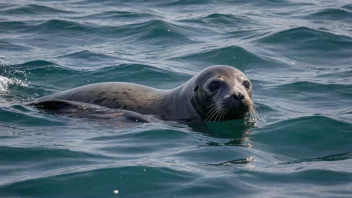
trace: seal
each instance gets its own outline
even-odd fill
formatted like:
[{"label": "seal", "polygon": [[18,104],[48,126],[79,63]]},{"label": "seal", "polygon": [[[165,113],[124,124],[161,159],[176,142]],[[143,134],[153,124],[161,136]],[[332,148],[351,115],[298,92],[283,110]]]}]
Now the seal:
[{"label": "seal", "polygon": [[27,105],[35,107],[35,108],[44,110],[46,112],[51,113],[62,114],[66,115],[70,117],[79,117],[99,119],[114,119],[114,121],[127,122],[131,122],[148,123],[152,122],[156,120],[151,117],[144,116],[138,113],[125,110],[108,108],[101,106],[93,104],[77,102],[73,101],[57,100],[50,100],[48,101],[36,102],[28,104]]},{"label": "seal", "polygon": [[254,105],[252,101],[252,85],[248,78],[239,70],[233,67],[220,65],[208,67],[197,74],[181,86],[168,90],[163,90],[137,84],[122,82],[110,82],[91,84],[39,98],[37,102],[48,102],[57,100],[64,101],[73,101],[98,105],[109,108],[126,110],[138,113],[144,115],[154,115],[163,120],[170,120],[191,122],[216,121],[242,119],[249,115],[256,115]]}]

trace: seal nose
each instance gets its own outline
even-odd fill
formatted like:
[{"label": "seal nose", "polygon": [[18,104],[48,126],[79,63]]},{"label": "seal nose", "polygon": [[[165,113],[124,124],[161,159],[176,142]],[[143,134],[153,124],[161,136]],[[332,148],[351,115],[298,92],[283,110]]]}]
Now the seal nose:
[{"label": "seal nose", "polygon": [[244,95],[241,93],[237,93],[239,92],[232,94],[232,98],[238,101],[242,101],[244,99]]}]

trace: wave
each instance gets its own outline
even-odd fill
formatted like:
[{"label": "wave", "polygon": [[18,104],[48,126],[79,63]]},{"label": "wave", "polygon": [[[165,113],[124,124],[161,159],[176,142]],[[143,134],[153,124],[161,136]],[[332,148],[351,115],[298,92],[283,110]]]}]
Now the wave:
[{"label": "wave", "polygon": [[127,37],[132,40],[142,41],[143,43],[160,44],[166,42],[170,44],[178,44],[194,42],[183,33],[188,31],[183,27],[173,24],[160,20],[150,20],[150,21],[125,25],[114,27],[107,28],[102,30],[101,35],[114,36],[118,35],[122,37]]},{"label": "wave", "polygon": [[94,29],[93,24],[85,24],[67,20],[57,19],[52,19],[48,20],[32,26],[25,31],[28,32],[46,34],[62,32],[69,33],[90,32],[93,27]]},{"label": "wave", "polygon": [[351,115],[352,111],[346,107],[352,105],[350,100],[342,99],[343,98],[352,98],[352,85],[338,82],[334,84],[332,83],[324,84],[315,82],[299,81],[297,82],[293,82],[282,85],[277,85],[266,90],[265,95],[276,95],[275,100],[267,104],[280,111],[282,115],[277,118],[278,120],[291,114],[288,118],[292,117],[303,116],[315,114],[327,116],[344,122],[351,123]]},{"label": "wave", "polygon": [[9,92],[8,91],[9,84],[10,85],[14,84],[14,81],[8,78],[1,76],[0,77],[0,94],[3,93]]},{"label": "wave", "polygon": [[[89,83],[104,82],[129,82],[142,84],[160,88],[172,88],[176,85],[173,84],[180,84],[190,77],[188,75],[168,70],[148,65],[138,64],[120,64],[116,66],[111,66],[89,71],[85,71],[84,73],[80,73],[77,75],[81,76],[81,79],[89,79]],[[170,82],[168,83],[160,84],[156,84],[150,81],[151,78],[157,80],[153,82]]]},{"label": "wave", "polygon": [[[198,40],[203,41],[204,35],[216,35],[216,37],[211,36],[210,39],[222,40],[235,40],[236,43],[243,43],[244,40],[260,38],[263,34],[267,34],[268,30],[269,29],[267,25],[261,23],[261,22],[241,13],[235,14],[215,13],[206,15],[194,16],[193,15],[184,17],[184,19],[178,19],[177,22],[178,23],[189,30],[194,39],[202,38]],[[222,36],[218,36],[221,32]]]},{"label": "wave", "polygon": [[347,4],[343,6],[342,7],[342,8],[347,9],[351,11],[352,11],[352,4]]},{"label": "wave", "polygon": [[[341,169],[340,171],[330,170],[328,168],[320,169],[307,169],[301,168],[304,170],[290,169],[284,169],[280,171],[278,167],[275,167],[276,171],[274,172],[265,170],[263,171],[253,171],[252,173],[248,170],[241,171],[242,174],[251,174],[252,176],[248,182],[255,184],[264,182],[267,183],[271,183],[275,185],[280,184],[285,184],[290,185],[294,184],[299,185],[303,185],[323,186],[324,189],[327,188],[331,183],[332,189],[329,190],[335,189],[337,185],[346,184],[351,181],[351,173],[345,171]],[[298,192],[308,193],[314,197],[321,195],[321,190],[318,194],[312,195],[312,190],[309,188],[300,188]],[[288,190],[286,195],[282,196],[289,197],[293,197],[297,196],[297,190]],[[337,194],[331,193],[329,198]],[[261,179],[258,181],[259,177]],[[346,197],[348,194],[346,192]]]},{"label": "wave", "polygon": [[58,6],[55,8],[47,6],[41,5],[30,4],[28,5],[16,6],[14,9],[12,6],[6,9],[4,9],[0,10],[0,14],[9,15],[27,15],[25,16],[31,15],[56,14],[63,14],[74,13],[74,12],[57,8]]},{"label": "wave", "polygon": [[227,46],[229,47],[213,48],[206,49],[202,48],[200,52],[196,48],[197,52],[193,52],[187,51],[185,55],[170,58],[170,60],[175,60],[183,62],[187,62],[198,63],[204,66],[209,65],[228,65],[237,67],[241,70],[245,70],[249,63],[258,66],[268,64],[268,60],[262,58],[258,56],[254,53],[242,47],[238,46]]},{"label": "wave", "polygon": [[[119,196],[128,195],[134,197],[140,193],[138,192],[144,192],[144,195],[148,197],[154,197],[160,195],[159,190],[153,190],[153,186],[157,185],[158,186],[173,185],[175,182],[180,184],[187,181],[195,179],[198,174],[194,172],[187,171],[185,172],[176,170],[169,168],[160,168],[141,165],[136,164],[124,167],[104,166],[95,169],[88,165],[84,167],[73,167],[70,171],[74,173],[66,173],[61,170],[59,173],[48,173],[45,177],[32,176],[36,179],[29,179],[13,183],[0,187],[3,194],[18,194],[18,192],[25,192],[33,190],[32,195],[37,196],[44,193],[47,196],[63,196],[75,194],[77,196],[85,196],[87,192],[85,188],[71,188],[72,185],[77,186],[77,184],[85,184],[82,186],[95,186],[95,190],[90,193],[90,196],[97,197],[104,195],[109,196],[113,194],[113,190],[117,189],[119,192]],[[137,179],[135,174],[139,175],[139,174],[143,175],[144,180]],[[167,192],[168,194],[172,193],[174,189],[167,188]],[[136,185],[132,188],[131,183],[142,183],[142,185]],[[51,190],[46,192],[40,189],[50,189]],[[102,180],[98,180],[95,178],[105,178]],[[121,177],[125,178],[121,183]],[[50,186],[56,186],[56,188],[50,188]],[[64,191],[58,189],[60,189],[67,189]],[[147,181],[153,180],[153,182],[149,182]],[[102,181],[104,184],[102,187]]]},{"label": "wave", "polygon": [[[188,31],[186,28],[160,20],[151,20],[146,22],[123,25],[112,26],[106,25],[100,25],[93,23],[81,23],[68,20],[53,19],[34,25],[28,25],[21,23],[13,29],[19,30],[18,26],[23,26],[24,31],[28,33],[33,33],[46,35],[49,34],[64,35],[69,38],[80,38],[82,33],[87,36],[89,35],[89,40],[98,39],[96,40],[117,39],[125,39],[137,41],[143,41],[143,43],[148,43],[155,44],[163,42],[167,42],[171,44],[179,44],[193,42],[188,36],[183,33]],[[7,23],[2,26],[8,25]]]},{"label": "wave", "polygon": [[104,11],[99,13],[87,15],[79,17],[79,18],[90,19],[102,19],[111,21],[118,20],[122,20],[125,22],[131,22],[131,21],[135,22],[136,19],[141,19],[145,20],[152,19],[155,17],[153,14],[149,13],[139,12],[121,11],[117,10],[112,10],[114,11]]},{"label": "wave", "polygon": [[352,60],[350,53],[352,49],[352,38],[346,36],[333,34],[331,33],[307,27],[297,27],[273,33],[273,34],[257,40],[253,41],[265,49],[275,52],[275,56],[284,56],[295,60],[302,63],[315,64],[319,65],[321,67],[325,66],[344,65],[348,65]]},{"label": "wave", "polygon": [[13,32],[19,32],[24,31],[29,28],[33,26],[34,22],[28,21],[0,21],[0,33],[6,33],[13,34]]},{"label": "wave", "polygon": [[335,21],[342,20],[347,20],[351,21],[352,19],[352,13],[349,11],[343,9],[331,8],[326,8],[328,9],[320,10],[318,11],[305,17],[306,18],[310,19],[323,20],[337,20]]},{"label": "wave", "polygon": [[213,2],[213,0],[171,0],[171,1],[164,3],[166,2],[164,2],[158,5],[163,6],[177,6],[192,5],[196,5],[207,4]]},{"label": "wave", "polygon": [[[277,86],[273,89],[287,96],[291,93],[297,93],[297,91],[299,91],[299,95],[304,96],[304,97],[313,99],[314,98],[318,99],[319,97],[323,97],[327,99],[328,99],[329,94],[330,95],[335,97],[331,98],[333,101],[336,96],[344,98],[346,97],[349,98],[352,96],[352,85],[344,84],[334,84],[330,83],[328,84],[324,84],[312,82],[293,82],[291,83]],[[330,90],[327,94],[326,90]],[[293,94],[292,97],[294,97]],[[324,96],[321,95],[323,94]]]},{"label": "wave", "polygon": [[28,83],[22,80],[15,78],[11,79],[3,76],[0,76],[0,94],[10,93],[9,92],[11,86],[15,86],[28,87]]},{"label": "wave", "polygon": [[0,10],[6,9],[13,6],[12,4],[3,2],[0,2]]},{"label": "wave", "polygon": [[340,47],[347,46],[352,46],[352,38],[340,35],[338,35],[323,31],[306,27],[295,27],[297,28],[292,28],[285,30],[280,31],[261,39],[257,40],[258,43],[273,44],[279,43],[285,46],[290,45],[296,46],[297,44],[301,44],[308,43],[315,46],[314,44],[325,44],[330,43],[334,46],[334,44],[342,46]]},{"label": "wave", "polygon": [[269,151],[278,155],[282,159],[287,159],[288,156],[295,159],[310,158],[325,155],[332,155],[336,153],[348,152],[352,149],[352,145],[348,142],[352,137],[350,130],[352,124],[340,121],[324,116],[307,116],[281,121],[252,131],[254,132],[252,139],[253,143],[257,149]]},{"label": "wave", "polygon": [[250,26],[254,23],[256,24],[257,22],[249,17],[244,15],[224,14],[218,13],[214,13],[205,16],[193,18],[189,18],[181,20],[179,21],[190,23],[195,23],[195,24],[204,26],[208,25],[212,25],[212,27],[220,26],[221,27],[226,27],[237,28],[241,27],[242,30],[244,25],[245,26]]},{"label": "wave", "polygon": [[25,161],[29,163],[34,163],[38,162],[38,164],[40,160],[44,158],[49,158],[53,160],[55,159],[55,158],[59,160],[64,158],[65,159],[83,159],[88,158],[103,159],[107,159],[111,157],[109,157],[101,155],[102,154],[97,155],[80,151],[75,151],[66,149],[35,147],[10,147],[0,146],[0,152],[1,156],[3,159],[7,159],[7,161],[12,161],[16,162],[17,160],[21,160]]},{"label": "wave", "polygon": [[67,167],[74,167],[74,164],[85,164],[88,166],[94,164],[99,161],[103,161],[111,158],[106,156],[89,153],[82,151],[76,151],[65,149],[55,148],[33,147],[8,147],[2,146],[0,149],[1,157],[0,161],[8,163],[12,163],[19,160],[27,163],[24,165],[19,165],[14,168],[10,167],[4,167],[8,173],[12,179],[5,178],[1,181],[0,186],[8,185],[14,183],[13,179],[17,180],[16,183],[30,180],[34,178],[39,178],[43,179],[46,175],[47,170],[43,173],[30,175],[29,177],[18,177],[16,173],[24,171],[28,168],[28,164],[29,165],[36,170],[45,169],[49,167],[53,170],[60,172],[60,168],[64,165]]},{"label": "wave", "polygon": [[39,60],[34,60],[26,62],[21,64],[11,66],[14,67],[24,69],[28,68],[29,67],[33,68],[40,67],[44,66],[55,65],[55,63],[45,60],[43,60],[37,59]]},{"label": "wave", "polygon": [[8,52],[9,51],[17,51],[15,52],[24,51],[29,51],[31,48],[22,44],[12,43],[7,41],[1,40],[0,41],[0,51]]},{"label": "wave", "polygon": [[313,158],[301,159],[287,162],[279,163],[279,165],[286,165],[302,163],[307,162],[313,162],[330,161],[334,161],[347,160],[352,159],[352,152],[344,152],[346,153],[342,153],[325,156],[321,157]]},{"label": "wave", "polygon": [[352,85],[352,79],[350,78],[352,75],[352,67],[351,69],[341,70],[331,72],[327,73],[324,73],[317,76],[318,79],[323,82],[328,82],[333,84],[337,84]]},{"label": "wave", "polygon": [[48,126],[46,127],[53,126],[57,126],[57,127],[65,125],[65,122],[61,121],[59,121],[59,119],[51,117],[47,115],[41,114],[37,114],[34,112],[30,111],[22,106],[16,105],[9,107],[2,107],[0,108],[0,112],[2,116],[0,118],[0,123],[3,124],[10,125],[14,125],[20,127],[29,127]]},{"label": "wave", "polygon": [[[161,88],[173,88],[189,79],[190,75],[172,70],[172,68],[168,69],[161,69],[156,66],[139,64],[121,64],[90,68],[89,69],[80,67],[65,67],[50,61],[42,60],[35,60],[13,66],[28,73],[32,85],[27,89],[28,95],[32,94],[32,96],[40,96],[62,90],[93,83],[106,82],[129,82],[138,83]],[[169,82],[171,83],[158,84],[152,83],[158,81],[149,81],[150,78],[164,82]]]},{"label": "wave", "polygon": [[[56,57],[57,58],[60,60],[61,59],[68,59],[78,61],[86,61],[86,63],[85,62],[81,62],[82,65],[87,64],[89,63],[98,64],[99,63],[95,63],[93,62],[98,62],[100,63],[99,64],[103,64],[105,62],[111,62],[116,60],[117,58],[113,56],[107,55],[103,53],[98,53],[87,50],[80,50],[82,51],[75,52],[60,56]],[[79,67],[81,66],[76,66]]]}]

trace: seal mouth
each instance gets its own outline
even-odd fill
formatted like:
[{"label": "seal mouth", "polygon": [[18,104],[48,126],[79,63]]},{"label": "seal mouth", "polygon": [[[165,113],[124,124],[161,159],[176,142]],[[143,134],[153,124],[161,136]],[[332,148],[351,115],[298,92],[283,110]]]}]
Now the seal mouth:
[{"label": "seal mouth", "polygon": [[243,119],[255,121],[259,118],[254,105],[252,101],[250,100],[235,100],[232,98],[226,98],[219,104],[215,103],[209,106],[209,111],[207,112],[205,121],[215,122],[219,122],[229,120]]},{"label": "seal mouth", "polygon": [[222,107],[226,109],[227,111],[227,115],[226,119],[240,119],[245,117],[248,112],[250,108],[250,104],[242,100],[226,99],[225,99],[222,104]]}]

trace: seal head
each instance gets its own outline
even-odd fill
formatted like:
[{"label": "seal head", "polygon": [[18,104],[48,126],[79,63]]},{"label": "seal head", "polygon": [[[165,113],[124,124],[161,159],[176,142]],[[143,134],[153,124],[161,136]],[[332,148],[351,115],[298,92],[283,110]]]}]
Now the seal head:
[{"label": "seal head", "polygon": [[198,115],[205,121],[218,121],[240,119],[244,118],[247,115],[253,110],[252,93],[252,85],[248,78],[238,69],[228,66],[213,66],[204,70],[194,77],[194,82],[193,97],[191,98],[191,102]]}]

